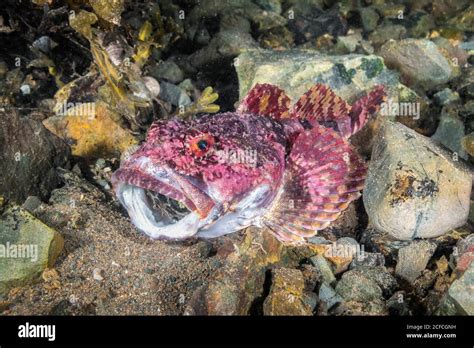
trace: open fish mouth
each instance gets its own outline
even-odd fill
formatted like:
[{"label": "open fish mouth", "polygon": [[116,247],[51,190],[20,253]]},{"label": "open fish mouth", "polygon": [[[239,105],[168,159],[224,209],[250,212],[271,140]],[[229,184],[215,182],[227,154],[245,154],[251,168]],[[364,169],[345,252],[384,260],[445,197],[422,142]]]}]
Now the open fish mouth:
[{"label": "open fish mouth", "polygon": [[[167,239],[180,240],[192,237],[201,229],[218,219],[221,212],[221,206],[215,203],[204,191],[201,184],[191,179],[176,173],[168,168],[148,165],[142,166],[139,161],[129,161],[113,175],[112,181],[119,200],[127,210],[132,221],[137,228],[154,239]],[[142,162],[147,160],[143,158]]]},{"label": "open fish mouth", "polygon": [[162,194],[149,190],[145,190],[145,195],[146,195],[153,210],[153,211],[157,213],[158,218],[162,218],[171,221],[175,223],[183,218],[191,212],[182,202],[171,198]]}]

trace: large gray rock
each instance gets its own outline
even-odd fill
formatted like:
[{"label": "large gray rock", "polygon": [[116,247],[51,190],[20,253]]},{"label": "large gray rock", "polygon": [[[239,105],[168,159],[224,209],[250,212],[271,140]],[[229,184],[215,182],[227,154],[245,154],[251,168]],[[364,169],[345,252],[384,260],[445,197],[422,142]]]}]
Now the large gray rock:
[{"label": "large gray rock", "polygon": [[[382,84],[385,88],[389,101],[393,103],[412,101],[418,97],[412,90],[399,83],[398,74],[386,68],[381,57],[370,55],[351,54],[334,56],[321,54],[317,51],[311,50],[294,50],[283,51],[249,50],[239,55],[234,63],[238,74],[240,99],[244,97],[253,86],[258,83],[268,83],[276,85],[283,89],[294,103],[316,83],[321,83],[327,85],[339,96],[351,104],[360,97],[370,91],[377,85]],[[352,138],[352,142],[363,155],[369,155],[372,147],[372,141],[379,126],[382,118],[394,119],[393,115],[372,117],[364,128]]]},{"label": "large gray rock", "polygon": [[386,121],[382,126],[376,138],[363,195],[364,204],[372,226],[381,231],[401,240],[436,237],[444,234],[449,231],[466,223],[468,217],[472,182],[472,174],[469,169],[459,162],[453,161],[450,154],[436,145],[431,140],[400,124]]},{"label": "large gray rock", "polygon": [[386,87],[389,97],[394,101],[398,101],[399,95],[408,89],[399,83],[397,75],[386,68],[381,57],[371,55],[367,56],[355,54],[335,56],[320,55],[317,51],[307,50],[275,51],[259,50],[250,50],[239,55],[236,64],[239,81],[240,98],[244,97],[253,86],[258,83],[269,83],[274,84],[285,90],[289,97],[295,102],[311,87],[316,83],[324,83],[331,87],[341,97],[350,102],[356,100],[360,95],[369,91],[377,84],[382,84]]},{"label": "large gray rock", "polygon": [[21,203],[29,196],[47,197],[52,189],[56,188],[60,182],[55,170],[56,167],[66,165],[70,152],[69,147],[59,138],[48,131],[40,121],[32,119],[27,116],[23,117],[15,110],[0,109],[0,195],[17,203]]},{"label": "large gray rock", "polygon": [[383,45],[379,53],[384,59],[388,67],[398,69],[404,78],[404,82],[411,86],[416,85],[429,89],[448,82],[459,75],[459,71],[450,61],[438,48],[433,42],[425,39],[405,39],[398,41],[390,41]]},{"label": "large gray rock", "polygon": [[10,288],[24,285],[39,278],[43,271],[47,268],[51,268],[62,249],[64,244],[62,236],[57,232],[44,224],[25,210],[16,206],[7,208],[0,219],[0,295],[5,294]]}]

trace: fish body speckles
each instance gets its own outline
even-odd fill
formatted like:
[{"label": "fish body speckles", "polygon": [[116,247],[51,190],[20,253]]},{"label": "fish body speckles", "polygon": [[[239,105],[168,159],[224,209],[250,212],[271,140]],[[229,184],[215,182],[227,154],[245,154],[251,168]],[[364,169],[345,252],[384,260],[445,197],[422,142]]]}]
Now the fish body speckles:
[{"label": "fish body speckles", "polygon": [[[349,137],[363,127],[370,115],[376,111],[384,96],[383,87],[378,87],[351,106],[338,97],[326,86],[316,85],[292,106],[284,91],[275,86],[257,84],[242,101],[236,111],[206,116],[187,122],[176,119],[154,123],[149,131],[146,142],[125,161],[112,178],[119,199],[127,209],[132,220],[138,228],[153,238],[183,239],[195,236],[210,238],[237,231],[251,225],[266,226],[280,241],[290,244],[300,244],[336,219],[349,203],[360,196],[366,172],[365,165],[348,141]],[[173,210],[159,205],[173,205]]]}]

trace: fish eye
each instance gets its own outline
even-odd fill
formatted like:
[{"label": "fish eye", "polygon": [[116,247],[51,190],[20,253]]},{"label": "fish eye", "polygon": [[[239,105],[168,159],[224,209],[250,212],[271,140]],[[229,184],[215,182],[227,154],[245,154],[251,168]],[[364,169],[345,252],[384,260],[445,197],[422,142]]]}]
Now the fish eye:
[{"label": "fish eye", "polygon": [[191,151],[195,156],[200,157],[204,156],[210,149],[214,143],[214,139],[212,135],[208,134],[203,134],[193,138],[190,140],[189,147]]},{"label": "fish eye", "polygon": [[206,140],[202,139],[198,141],[197,145],[200,150],[204,151],[206,150],[208,146],[208,142]]}]

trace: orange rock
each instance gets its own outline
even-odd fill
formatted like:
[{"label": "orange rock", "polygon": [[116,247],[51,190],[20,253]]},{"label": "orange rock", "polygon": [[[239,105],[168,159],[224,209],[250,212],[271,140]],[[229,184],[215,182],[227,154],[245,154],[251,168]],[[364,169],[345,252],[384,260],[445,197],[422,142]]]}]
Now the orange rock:
[{"label": "orange rock", "polygon": [[87,103],[79,104],[67,110],[64,116],[54,116],[43,121],[44,126],[53,133],[62,138],[71,145],[73,155],[86,158],[96,158],[103,157],[118,156],[130,146],[139,143],[127,130],[120,127],[117,123],[113,121],[114,115],[104,104],[100,103]]}]

